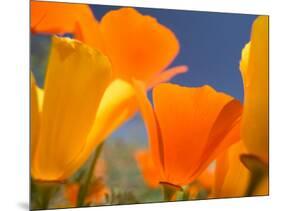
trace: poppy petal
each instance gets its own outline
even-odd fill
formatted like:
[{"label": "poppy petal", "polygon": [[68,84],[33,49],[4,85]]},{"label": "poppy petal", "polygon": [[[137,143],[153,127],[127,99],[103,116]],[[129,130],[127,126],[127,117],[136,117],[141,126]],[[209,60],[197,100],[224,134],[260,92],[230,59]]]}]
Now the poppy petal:
[{"label": "poppy petal", "polygon": [[149,89],[161,83],[167,82],[177,75],[180,74],[184,73],[188,71],[188,67],[184,65],[180,66],[173,67],[158,74],[150,80],[145,83],[148,84],[148,89]]},{"label": "poppy petal", "polygon": [[162,178],[163,174],[162,170],[163,166],[163,154],[160,133],[157,121],[152,107],[146,95],[145,83],[135,80],[133,80],[133,84],[136,94],[136,96],[142,117],[145,123],[146,128],[149,140],[149,144],[150,150],[152,157],[153,162],[158,170],[159,172],[160,178]]},{"label": "poppy petal", "polygon": [[40,137],[36,149],[32,165],[33,167],[33,177],[40,180],[62,180],[66,178],[76,171],[80,166],[73,166],[71,164],[81,152],[85,144],[88,134],[92,127],[100,101],[106,87],[110,81],[111,73],[111,66],[108,59],[97,51],[92,49],[80,42],[67,38],[52,37],[52,46],[47,69],[44,91],[45,91],[43,104]]},{"label": "poppy petal", "polygon": [[252,28],[251,41],[251,45],[249,55],[248,68],[242,76],[244,81],[246,81],[247,85],[245,89],[244,106],[242,134],[242,138],[245,143],[249,153],[255,154],[259,156],[266,162],[268,162],[268,24],[269,20],[267,16],[259,16],[255,21]]},{"label": "poppy petal", "polygon": [[207,85],[199,88],[194,88],[184,87],[166,83],[168,84],[161,84],[154,88],[153,93],[153,100],[157,117],[162,135],[164,148],[165,172],[166,180],[170,181],[173,184],[180,185],[184,185],[188,183],[195,170],[200,164],[201,156],[208,139],[208,136],[215,121],[221,110],[232,98],[224,94],[217,92]]},{"label": "poppy petal", "polygon": [[61,34],[72,33],[76,39],[80,40],[89,45],[98,49],[102,49],[98,27],[98,23],[95,18],[89,6],[88,5],[57,2],[47,2],[31,1],[31,31],[35,33],[40,33]]},{"label": "poppy petal", "polygon": [[[239,142],[230,147],[226,153],[227,159],[224,158],[226,157],[221,157],[217,164],[217,169],[223,168],[224,174],[225,174],[222,178],[221,175],[221,171],[216,170],[216,180],[221,184],[219,189],[216,193],[216,197],[240,197],[245,196],[246,191],[248,186],[250,177],[250,173],[240,160],[240,156],[241,154],[246,152],[246,149],[243,142]],[[229,163],[227,164],[222,166],[220,165],[225,162]]]},{"label": "poppy petal", "polygon": [[115,79],[107,88],[102,98],[97,114],[97,116],[92,134],[100,134],[103,140],[110,134],[119,126],[131,117],[132,117],[137,109],[137,103],[135,97],[135,92],[132,86],[127,82],[123,80],[119,79]]},{"label": "poppy petal", "polygon": [[[116,79],[110,83],[106,89],[102,98],[99,105],[94,123],[92,128],[88,135],[86,143],[84,147],[77,158],[71,164],[75,166],[80,166],[87,158],[92,152],[95,147],[102,142],[115,130],[126,121],[133,116],[137,109],[137,103],[135,98],[135,94],[134,90],[131,85],[127,82],[119,79]],[[69,166],[70,170],[73,167]]]},{"label": "poppy petal", "polygon": [[31,85],[31,89],[30,94],[31,92],[31,98],[30,102],[31,106],[31,157],[33,157],[34,153],[34,149],[35,149],[38,142],[38,139],[40,127],[40,111],[39,98],[37,90],[37,86],[33,75],[31,72],[31,80],[30,78]]},{"label": "poppy petal", "polygon": [[150,152],[145,150],[140,150],[135,153],[135,157],[138,163],[138,165],[140,169],[141,170],[146,182],[147,182],[149,186],[153,188],[158,186],[160,181],[159,175],[158,171],[153,162]]},{"label": "poppy petal", "polygon": [[131,78],[144,81],[148,80],[152,76],[162,71],[170,64],[177,54],[179,50],[179,43],[175,35],[171,30],[157,22],[155,18],[143,15],[133,8],[122,8],[118,10],[108,12],[102,19],[100,23],[100,30],[105,46],[107,56],[111,59],[113,66],[113,70],[117,77],[120,77],[127,80]]},{"label": "poppy petal", "polygon": [[211,161],[230,146],[236,142],[240,140],[241,136],[241,127],[240,127],[242,111],[242,107],[241,103],[237,100],[233,99],[225,105],[219,114],[209,134],[208,141],[205,146],[204,152],[202,154],[200,165],[198,169],[193,173],[195,178],[198,173],[197,171],[201,172],[209,165]]},{"label": "poppy petal", "polygon": [[249,82],[247,78],[247,74],[249,59],[250,50],[251,46],[251,43],[250,42],[246,44],[242,51],[241,59],[240,64],[240,69],[243,80],[244,88],[245,89],[249,86]]}]

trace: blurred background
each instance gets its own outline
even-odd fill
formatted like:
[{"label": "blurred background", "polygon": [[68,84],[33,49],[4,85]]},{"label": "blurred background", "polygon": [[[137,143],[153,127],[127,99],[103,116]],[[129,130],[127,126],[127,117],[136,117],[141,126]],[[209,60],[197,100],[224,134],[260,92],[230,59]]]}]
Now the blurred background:
[{"label": "blurred background", "polygon": [[[135,8],[141,13],[155,17],[158,21],[172,30],[176,35],[180,43],[180,53],[171,65],[172,66],[187,64],[190,70],[187,73],[176,76],[171,82],[186,86],[198,86],[209,84],[217,90],[227,93],[243,102],[243,86],[239,68],[239,64],[241,55],[241,51],[245,44],[249,41],[251,26],[256,16],[243,14],[232,14],[190,11],[172,10],[141,8]],[[133,118],[112,134],[105,143],[103,150],[102,157],[105,161],[106,181],[109,187],[116,192],[120,191],[127,192],[132,202],[153,202],[162,200],[162,196],[159,189],[152,190],[147,187],[138,168],[134,156],[134,152],[138,149],[147,147],[147,140],[145,128],[138,113]],[[31,68],[39,85],[43,88],[43,84],[50,45],[50,36],[46,35],[35,35],[31,34]],[[120,8],[120,7],[100,5],[90,5],[96,18],[100,20],[106,12]]]}]

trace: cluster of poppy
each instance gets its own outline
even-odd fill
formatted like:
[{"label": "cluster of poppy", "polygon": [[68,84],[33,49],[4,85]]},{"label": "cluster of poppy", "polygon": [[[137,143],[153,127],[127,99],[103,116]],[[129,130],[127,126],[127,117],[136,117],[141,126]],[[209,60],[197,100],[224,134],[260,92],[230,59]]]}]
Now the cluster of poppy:
[{"label": "cluster of poppy", "polygon": [[[88,5],[31,1],[31,32],[53,34],[52,42],[43,90],[37,86],[35,79],[31,72],[31,178],[38,183],[66,183],[66,195],[74,206],[97,202],[110,191],[103,182],[97,180],[81,204],[81,188],[78,183],[68,184],[67,180],[83,166],[94,150],[98,148],[109,135],[139,110],[145,123],[149,139],[149,149],[136,151],[135,157],[148,185],[152,187],[163,186],[165,200],[174,200],[176,191],[187,191],[186,187],[196,180],[210,190],[207,197],[233,197],[268,194],[268,17],[260,16],[253,23],[250,42],[243,48],[240,68],[244,84],[244,101],[243,106],[238,100],[207,85],[200,87],[185,87],[167,82],[176,75],[185,73],[188,68],[184,65],[167,69],[179,52],[180,45],[174,33],[152,17],[143,15],[133,8],[125,8],[109,11],[98,23]],[[153,98],[153,107],[145,93],[152,88]],[[73,39],[60,36],[67,33],[73,34]]]}]

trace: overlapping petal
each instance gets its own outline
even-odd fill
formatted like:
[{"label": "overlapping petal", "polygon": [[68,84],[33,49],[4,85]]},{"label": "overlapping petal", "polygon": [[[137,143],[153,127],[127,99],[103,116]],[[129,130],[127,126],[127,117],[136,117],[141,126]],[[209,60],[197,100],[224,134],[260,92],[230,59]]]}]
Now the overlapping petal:
[{"label": "overlapping petal", "polygon": [[88,5],[57,2],[49,2],[31,1],[31,31],[34,33],[40,33],[63,34],[67,34],[65,33],[73,34],[75,39],[82,41],[87,44],[99,49],[101,43],[99,34],[98,23],[95,18],[89,6]]},{"label": "overlapping petal", "polygon": [[135,83],[136,88],[141,106],[141,110],[149,132],[151,151],[154,164],[160,173],[162,170],[164,176],[158,176],[166,182],[177,185],[186,185],[199,175],[210,163],[215,157],[232,144],[239,140],[239,121],[241,114],[242,108],[241,104],[236,101],[231,97],[222,93],[217,92],[208,86],[197,88],[182,87],[170,84],[162,84],[153,89],[154,112],[143,91],[141,94],[141,88],[139,84]]},{"label": "overlapping petal", "polygon": [[30,104],[31,108],[31,157],[33,157],[34,153],[34,149],[35,149],[38,142],[38,138],[40,130],[40,110],[39,99],[36,83],[33,75],[31,72],[31,80],[30,78],[31,84],[31,88],[30,92],[31,96]]},{"label": "overlapping petal", "polygon": [[268,51],[268,23],[269,21],[267,16],[260,16],[255,21],[252,28],[251,39],[250,44],[247,45],[242,52],[241,68],[244,84],[244,110],[243,117],[242,138],[249,152],[258,156],[266,162],[268,162]]},{"label": "overlapping petal", "polygon": [[[72,164],[77,162],[77,157],[80,156],[83,149],[88,141],[88,136],[93,126],[97,111],[99,105],[104,92],[110,80],[111,74],[111,66],[108,59],[97,51],[77,41],[66,38],[53,37],[52,47],[49,60],[44,90],[44,97],[40,127],[40,132],[32,161],[32,174],[35,179],[42,180],[62,180],[68,177],[81,166]],[[89,155],[83,156],[84,160],[79,162],[84,162]]]}]

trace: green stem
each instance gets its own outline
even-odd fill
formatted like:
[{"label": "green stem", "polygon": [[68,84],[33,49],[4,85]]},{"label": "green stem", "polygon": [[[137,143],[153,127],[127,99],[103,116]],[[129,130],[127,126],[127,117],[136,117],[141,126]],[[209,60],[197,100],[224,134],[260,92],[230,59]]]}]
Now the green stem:
[{"label": "green stem", "polygon": [[46,188],[42,193],[42,203],[41,205],[42,209],[48,209],[49,203],[51,198],[52,192],[52,188]]},{"label": "green stem", "polygon": [[178,190],[182,190],[183,189],[179,186],[164,182],[159,183],[162,184],[163,190],[163,195],[164,201],[172,201],[174,195],[175,195]]},{"label": "green stem", "polygon": [[51,182],[39,182],[35,185],[37,186],[40,193],[40,197],[39,204],[37,205],[39,209],[47,209],[49,208],[49,204],[53,194],[58,190],[60,184],[59,183]]},{"label": "green stem", "polygon": [[86,175],[86,179],[84,181],[86,182],[82,182],[81,187],[80,185],[79,195],[78,193],[77,207],[85,206],[84,205],[86,196],[87,196],[90,183],[91,183],[92,176],[95,169],[96,164],[101,152],[103,145],[103,143],[101,143],[97,148],[95,154],[88,171]]}]

